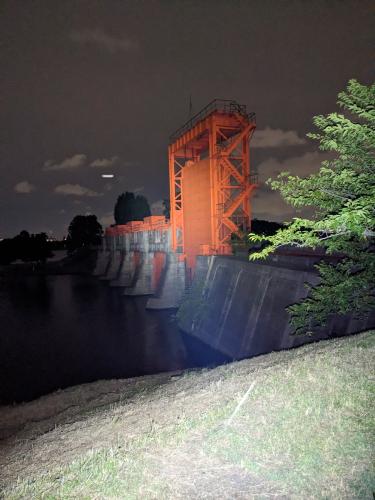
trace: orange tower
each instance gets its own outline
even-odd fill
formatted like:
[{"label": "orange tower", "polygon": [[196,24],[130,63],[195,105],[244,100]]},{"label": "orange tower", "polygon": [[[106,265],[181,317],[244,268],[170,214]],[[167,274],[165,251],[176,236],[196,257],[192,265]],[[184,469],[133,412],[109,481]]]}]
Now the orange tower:
[{"label": "orange tower", "polygon": [[256,126],[255,113],[247,114],[246,107],[230,100],[215,100],[210,103],[171,136],[169,148],[169,165],[172,241],[172,248],[175,252],[185,254],[187,258],[188,267],[194,267],[196,255],[231,254],[230,239],[232,233],[240,236],[250,229],[251,214],[250,197],[256,186],[257,179],[250,173],[249,142]]}]

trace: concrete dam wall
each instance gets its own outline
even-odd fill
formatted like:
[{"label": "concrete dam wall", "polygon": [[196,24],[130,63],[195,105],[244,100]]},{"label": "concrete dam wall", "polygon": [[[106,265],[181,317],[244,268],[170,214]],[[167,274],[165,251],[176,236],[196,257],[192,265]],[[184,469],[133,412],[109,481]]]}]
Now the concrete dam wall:
[{"label": "concrete dam wall", "polygon": [[[178,309],[179,325],[183,330],[230,357],[238,359],[302,344],[311,341],[310,337],[292,337],[285,308],[307,296],[305,283],[318,284],[318,277],[312,266],[322,259],[336,263],[339,257],[325,255],[322,248],[318,251],[307,249],[296,255],[295,248],[282,248],[263,263],[248,263],[248,249],[241,242],[243,235],[249,232],[251,225],[251,195],[259,185],[256,172],[251,171],[249,150],[251,139],[256,127],[256,113],[248,113],[245,105],[232,100],[215,99],[187,121],[171,135],[168,150],[170,201],[170,219],[160,215],[149,216],[141,220],[114,225],[106,229],[103,248],[99,253],[94,274],[113,287],[117,287],[124,296],[149,296],[146,307],[152,309]],[[314,335],[314,339],[356,332],[375,325],[375,312],[367,319],[357,320],[350,316],[332,318],[327,326]]]},{"label": "concrete dam wall", "polygon": [[[291,330],[288,324],[288,314],[285,308],[305,297],[308,293],[304,283],[318,284],[319,279],[316,273],[311,270],[302,270],[308,267],[308,258],[303,258],[297,264],[295,258],[284,259],[284,267],[277,267],[274,262],[257,264],[233,257],[213,256],[198,256],[196,272],[191,288],[186,295],[178,313],[180,328],[186,332],[196,337],[221,352],[234,359],[239,359],[273,351],[297,346],[312,340],[309,336],[291,336]],[[349,316],[333,317],[326,326],[314,335],[313,340],[354,333],[375,326],[375,313],[368,318],[359,320]]]},{"label": "concrete dam wall", "polygon": [[103,249],[99,251],[94,275],[120,289],[120,293],[126,296],[148,295],[147,309],[176,309],[180,328],[184,331],[231,358],[239,359],[277,350],[294,347],[313,340],[354,333],[375,326],[375,311],[369,318],[359,320],[349,315],[333,317],[326,326],[312,336],[291,336],[286,307],[306,297],[307,291],[305,283],[316,285],[319,279],[313,265],[322,259],[333,260],[338,258],[307,250],[297,253],[287,249],[270,256],[266,261],[250,262],[246,251],[242,256],[206,255],[197,255],[193,282],[189,284],[186,255],[171,251],[171,229],[164,217],[153,216],[146,219],[107,229]]},{"label": "concrete dam wall", "polygon": [[114,226],[106,229],[105,236],[102,249],[98,252],[95,270],[93,274],[102,280],[107,281],[111,287],[122,288],[121,293],[126,296],[151,296],[146,307],[150,309],[161,309],[178,308],[185,291],[185,259],[171,251],[171,228],[164,216],[150,216],[140,221],[133,221],[123,225]]}]

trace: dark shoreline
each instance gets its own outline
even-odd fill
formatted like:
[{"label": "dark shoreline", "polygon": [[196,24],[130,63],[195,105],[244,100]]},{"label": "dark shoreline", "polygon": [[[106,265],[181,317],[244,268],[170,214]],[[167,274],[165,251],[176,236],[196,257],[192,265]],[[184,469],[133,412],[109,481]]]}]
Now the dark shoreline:
[{"label": "dark shoreline", "polygon": [[30,262],[18,263],[14,263],[6,265],[0,265],[0,276],[7,277],[11,277],[47,275],[86,275],[91,274],[95,266],[96,256],[96,250],[88,249],[82,249],[71,255],[69,255],[59,261],[40,263]]}]

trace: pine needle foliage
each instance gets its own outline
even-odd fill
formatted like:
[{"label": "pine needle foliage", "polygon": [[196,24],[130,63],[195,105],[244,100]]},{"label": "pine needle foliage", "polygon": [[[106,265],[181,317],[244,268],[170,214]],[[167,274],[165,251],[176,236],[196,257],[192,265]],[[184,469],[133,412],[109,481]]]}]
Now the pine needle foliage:
[{"label": "pine needle foliage", "polygon": [[322,162],[320,170],[304,179],[286,172],[281,173],[276,179],[267,181],[273,190],[278,190],[285,201],[296,208],[311,207],[314,215],[310,219],[297,217],[273,236],[249,235],[250,242],[264,241],[268,245],[260,251],[249,256],[251,260],[264,258],[286,244],[297,247],[324,248],[327,254],[334,254],[341,257],[336,264],[321,263],[317,266],[321,280],[317,287],[309,287],[309,296],[302,301],[289,307],[291,323],[295,333],[304,333],[325,324],[332,313],[344,314],[350,312],[361,318],[375,307],[375,256],[374,252],[375,240],[375,84],[365,86],[353,79],[348,82],[346,91],[339,93],[337,104],[343,109],[345,114],[335,113],[313,117],[313,122],[318,131],[307,136],[318,141],[320,150],[335,152],[335,159]]}]

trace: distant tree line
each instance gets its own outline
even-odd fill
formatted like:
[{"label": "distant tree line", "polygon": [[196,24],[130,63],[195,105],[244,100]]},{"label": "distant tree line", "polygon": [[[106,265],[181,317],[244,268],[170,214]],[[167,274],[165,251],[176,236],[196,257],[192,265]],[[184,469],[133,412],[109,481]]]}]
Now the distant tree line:
[{"label": "distant tree line", "polygon": [[21,260],[24,262],[38,262],[42,263],[45,262],[47,258],[52,256],[52,252],[47,240],[47,234],[45,233],[30,234],[24,230],[21,233],[14,237],[0,241],[0,264],[9,264],[17,260]]},{"label": "distant tree line", "polygon": [[76,215],[70,223],[68,230],[68,235],[65,241],[49,241],[46,233],[31,234],[25,230],[13,238],[8,238],[0,241],[0,264],[7,265],[17,260],[21,260],[24,262],[31,262],[44,263],[49,258],[53,256],[53,250],[61,250],[66,249],[69,254],[80,248],[100,245],[102,234],[102,228],[95,215]]}]

